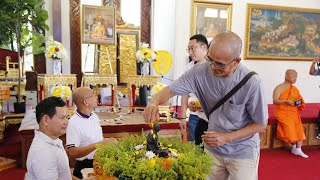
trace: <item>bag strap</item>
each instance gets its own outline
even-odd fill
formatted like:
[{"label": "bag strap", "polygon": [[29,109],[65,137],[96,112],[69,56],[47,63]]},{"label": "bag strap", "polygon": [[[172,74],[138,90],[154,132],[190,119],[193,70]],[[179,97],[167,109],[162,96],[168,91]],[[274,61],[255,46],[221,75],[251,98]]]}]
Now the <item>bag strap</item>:
[{"label": "bag strap", "polygon": [[[210,116],[211,112],[212,113],[217,109],[233,95],[250,79],[254,74],[258,74],[256,72],[252,71],[246,75],[234,88],[217,103],[215,105],[211,110],[209,113],[209,116]],[[208,116],[208,120],[209,118]]]}]

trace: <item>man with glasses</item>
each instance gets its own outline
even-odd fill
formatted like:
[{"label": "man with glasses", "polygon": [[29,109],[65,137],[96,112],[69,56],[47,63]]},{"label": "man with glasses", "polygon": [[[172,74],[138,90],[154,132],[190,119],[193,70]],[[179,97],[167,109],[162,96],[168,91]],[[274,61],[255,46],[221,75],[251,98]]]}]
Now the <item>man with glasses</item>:
[{"label": "man with glasses", "polygon": [[66,134],[66,145],[68,149],[68,154],[70,158],[76,158],[76,161],[73,173],[73,175],[81,179],[83,178],[81,170],[85,168],[93,168],[93,158],[96,148],[96,143],[114,143],[117,141],[113,138],[109,139],[103,139],[103,135],[102,128],[100,125],[100,121],[97,115],[93,111],[97,106],[97,97],[91,89],[87,87],[79,87],[73,91],[72,98],[73,101],[77,107],[74,115],[70,119]]},{"label": "man with glasses", "polygon": [[[202,143],[202,136],[204,131],[207,130],[207,119],[201,109],[195,105],[199,102],[195,94],[190,93],[189,96],[185,96],[181,98],[181,129],[186,131],[186,111],[189,106],[190,113],[188,123],[188,127],[189,141],[194,141],[198,145]],[[197,34],[192,36],[189,40],[188,47],[186,50],[189,54],[191,61],[186,65],[186,70],[190,70],[196,63],[202,63],[206,61],[205,57],[207,53],[208,46],[208,42],[205,36]]]},{"label": "man with glasses", "polygon": [[193,92],[198,98],[205,113],[209,120],[208,129],[202,137],[205,144],[205,148],[210,151],[215,159],[215,164],[213,168],[213,172],[208,179],[228,179],[253,180],[258,178],[258,168],[260,153],[260,145],[259,132],[263,131],[267,125],[268,114],[267,103],[262,82],[258,75],[253,76],[230,98],[221,106],[209,115],[209,113],[216,103],[221,99],[243,79],[250,71],[240,61],[242,42],[239,36],[232,32],[224,32],[217,35],[211,43],[207,56],[208,62],[195,66],[167,87],[161,90],[152,100],[145,110],[144,117],[148,122],[153,121],[159,118],[158,105],[164,103],[171,97],[175,95],[180,95],[185,96]]}]

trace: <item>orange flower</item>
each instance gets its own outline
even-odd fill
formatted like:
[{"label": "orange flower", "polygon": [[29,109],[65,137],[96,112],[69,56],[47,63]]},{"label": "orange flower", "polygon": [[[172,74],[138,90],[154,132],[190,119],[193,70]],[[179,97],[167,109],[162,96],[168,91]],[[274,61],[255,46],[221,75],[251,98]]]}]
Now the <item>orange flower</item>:
[{"label": "orange flower", "polygon": [[165,169],[169,169],[171,166],[171,158],[167,158],[165,161]]}]

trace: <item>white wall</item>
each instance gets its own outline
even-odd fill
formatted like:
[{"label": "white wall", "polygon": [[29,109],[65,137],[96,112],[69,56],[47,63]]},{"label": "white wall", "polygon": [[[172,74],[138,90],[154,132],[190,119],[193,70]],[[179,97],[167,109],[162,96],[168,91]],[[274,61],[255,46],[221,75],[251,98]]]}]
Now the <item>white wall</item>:
[{"label": "white wall", "polygon": [[[61,43],[63,44],[66,49],[68,56],[68,58],[62,61],[62,73],[65,74],[70,74],[70,56],[71,58],[70,49],[70,12],[70,1],[68,0],[54,0],[55,1],[61,1],[61,33],[62,39]],[[47,23],[49,27],[49,31],[46,31],[46,37],[51,36],[53,36],[53,21],[52,0],[45,0],[45,8],[48,12],[49,17],[47,21]],[[54,61],[47,61],[46,64],[46,70],[47,74],[53,74],[53,68],[52,70],[53,62]]]},{"label": "white wall", "polygon": [[[289,68],[295,69],[298,73],[298,79],[296,85],[299,89],[306,102],[320,102],[319,88],[320,82],[319,77],[310,76],[308,73],[311,63],[310,61],[291,61],[269,60],[243,60],[242,62],[251,69],[257,72],[263,80],[266,88],[266,95],[268,99],[268,103],[272,103],[272,92],[276,85],[284,81],[284,71]],[[187,46],[190,35],[190,22],[191,0],[176,0],[176,8],[175,17],[176,21],[175,26],[175,36],[174,40],[164,36],[156,38],[169,41],[174,43],[174,51],[173,53],[174,59],[173,75],[175,79],[180,76],[184,71],[186,62],[187,54],[185,50]],[[306,1],[296,0],[252,0],[222,0],[213,2],[225,2],[233,4],[232,21],[232,31],[236,33],[244,40],[245,36],[246,12],[246,3],[283,6],[287,6],[303,8],[307,8],[320,9],[320,4],[319,0],[310,0]],[[161,25],[162,29],[157,31],[165,30],[169,26]],[[159,3],[162,3],[162,0],[154,0]],[[154,36],[158,36],[158,34],[151,34]],[[166,16],[162,17],[166,19]]]}]

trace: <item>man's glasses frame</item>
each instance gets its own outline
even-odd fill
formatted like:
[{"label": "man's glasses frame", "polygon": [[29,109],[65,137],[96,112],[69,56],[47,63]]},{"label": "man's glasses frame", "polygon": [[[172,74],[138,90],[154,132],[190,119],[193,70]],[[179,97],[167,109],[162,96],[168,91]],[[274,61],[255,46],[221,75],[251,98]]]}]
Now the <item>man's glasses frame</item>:
[{"label": "man's glasses frame", "polygon": [[225,64],[218,62],[214,61],[212,58],[207,55],[205,58],[207,62],[208,61],[211,67],[212,65],[217,69],[223,70],[225,69],[229,66],[235,61],[238,60],[239,57],[236,58],[229,62],[230,63]]}]

